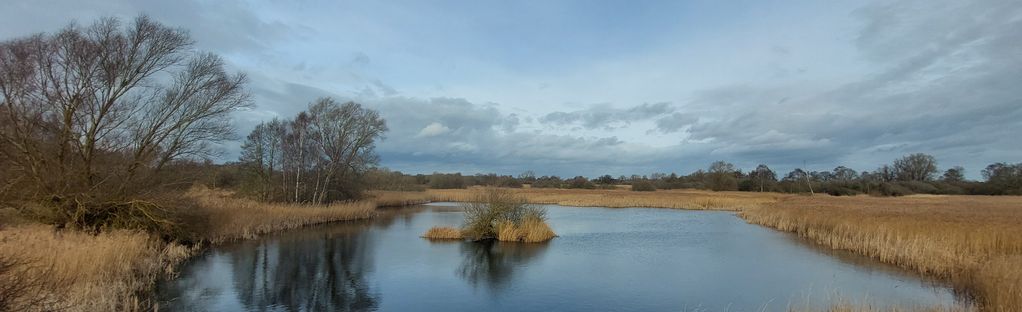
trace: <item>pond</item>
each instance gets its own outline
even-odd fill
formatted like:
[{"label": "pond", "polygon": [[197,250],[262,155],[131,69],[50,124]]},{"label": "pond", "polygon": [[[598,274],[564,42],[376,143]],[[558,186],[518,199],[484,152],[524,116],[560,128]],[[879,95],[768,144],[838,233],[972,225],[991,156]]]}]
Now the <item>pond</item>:
[{"label": "pond", "polygon": [[162,309],[173,311],[317,311],[329,310],[452,311],[786,311],[790,308],[817,310],[839,301],[884,307],[894,305],[906,307],[956,304],[951,288],[857,255],[818,248],[793,235],[750,224],[728,212],[635,208],[584,208],[547,205],[549,223],[560,237],[542,244],[507,243],[433,242],[419,238],[430,226],[460,224],[463,218],[457,204],[441,203],[386,210],[373,220],[322,225],[213,248],[183,265],[179,278],[164,283],[158,288]]}]

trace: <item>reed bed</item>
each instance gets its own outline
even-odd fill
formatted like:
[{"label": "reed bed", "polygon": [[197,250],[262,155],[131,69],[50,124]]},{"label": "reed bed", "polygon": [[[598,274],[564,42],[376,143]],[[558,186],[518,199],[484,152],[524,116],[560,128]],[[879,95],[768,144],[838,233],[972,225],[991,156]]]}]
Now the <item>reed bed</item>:
[{"label": "reed bed", "polygon": [[476,241],[494,239],[498,241],[532,243],[544,242],[553,239],[556,235],[546,222],[546,209],[530,204],[526,197],[513,189],[505,188],[475,188],[464,193],[456,193],[459,200],[464,202],[462,206],[465,214],[465,223],[461,229],[446,227],[432,227],[423,237],[431,239],[466,238]]},{"label": "reed bed", "polygon": [[954,306],[948,307],[944,306],[924,307],[899,307],[895,306],[889,307],[877,307],[866,304],[858,304],[846,302],[841,302],[843,300],[836,300],[840,302],[822,310],[808,307],[789,307],[788,311],[793,312],[813,312],[817,311],[836,312],[975,312],[976,308],[965,306]]},{"label": "reed bed", "polygon": [[[508,190],[526,198],[530,204],[555,204],[565,206],[590,207],[595,206],[617,208],[633,207],[685,209],[696,210],[715,210],[738,211],[748,208],[761,206],[792,195],[773,193],[727,192],[714,192],[695,190],[660,190],[653,192],[635,192],[619,189],[588,190],[578,189],[554,189],[522,188]],[[473,201],[476,190],[472,189],[447,189],[437,190],[431,189],[426,192],[432,196],[432,201],[443,201],[462,202]]]},{"label": "reed bed", "polygon": [[463,239],[462,231],[460,229],[449,227],[436,226],[429,229],[422,237],[432,240],[459,240]]},{"label": "reed bed", "polygon": [[[194,253],[201,244],[189,247],[173,242],[168,243],[152,234],[140,231],[112,230],[94,234],[70,230],[57,230],[52,226],[40,224],[22,219],[11,209],[0,209],[0,279],[0,310],[25,311],[132,311],[153,310],[157,306],[152,297],[152,289],[158,279],[173,276],[176,265]],[[370,201],[339,203],[327,205],[305,205],[265,203],[234,197],[228,192],[195,187],[184,195],[195,201],[198,205],[177,208],[187,219],[181,221],[198,240],[216,244],[235,240],[252,238],[265,233],[292,229],[311,224],[369,218],[375,214],[375,203]]]},{"label": "reed bed", "polygon": [[160,276],[172,273],[175,265],[190,256],[194,249],[173,243],[166,244],[143,232],[122,230],[106,232],[96,235],[75,231],[55,231],[52,226],[37,224],[23,224],[0,229],[0,254],[16,265],[11,270],[0,274],[0,282],[8,287],[17,286],[22,288],[9,299],[6,309],[12,311],[138,311],[151,309],[154,304],[150,290]]},{"label": "reed bed", "polygon": [[546,222],[540,219],[525,219],[519,226],[511,222],[507,221],[499,223],[496,228],[497,234],[496,240],[510,242],[537,243],[552,240],[556,235]]},{"label": "reed bed", "polygon": [[395,207],[425,204],[431,202],[432,197],[429,193],[423,192],[393,191],[369,191],[367,196],[371,201],[375,202],[377,207]]},{"label": "reed bed", "polygon": [[194,188],[186,194],[197,201],[201,210],[199,214],[207,216],[209,224],[204,233],[205,239],[215,244],[234,240],[254,238],[262,234],[298,228],[314,224],[370,218],[375,215],[376,204],[371,201],[343,202],[321,205],[316,205],[281,203],[268,203],[233,197],[229,192],[204,188]]},{"label": "reed bed", "polygon": [[811,197],[794,196],[785,198],[773,204],[747,209],[739,214],[749,222],[767,226],[794,233],[827,247],[851,251],[928,275],[950,281],[955,287],[973,295],[983,311],[1022,311],[1022,197],[946,196],[912,196],[896,198],[815,196]]}]

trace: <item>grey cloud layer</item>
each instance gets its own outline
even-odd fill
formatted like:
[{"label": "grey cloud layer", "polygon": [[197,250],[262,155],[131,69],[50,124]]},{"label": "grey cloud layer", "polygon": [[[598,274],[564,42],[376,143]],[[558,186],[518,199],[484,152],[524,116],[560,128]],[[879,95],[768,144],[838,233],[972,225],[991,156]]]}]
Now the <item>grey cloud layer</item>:
[{"label": "grey cloud layer", "polygon": [[[696,92],[687,101],[648,103],[622,108],[603,103],[579,110],[547,113],[534,119],[542,126],[539,130],[519,127],[529,117],[508,113],[497,104],[474,103],[458,98],[423,99],[397,96],[385,91],[364,93],[354,99],[381,110],[392,130],[379,148],[385,165],[407,171],[495,171],[513,173],[527,169],[563,175],[665,171],[689,172],[716,159],[728,159],[747,169],[762,162],[783,170],[807,164],[819,171],[841,164],[867,170],[908,152],[924,152],[938,155],[943,166],[966,165],[974,176],[987,162],[1018,161],[1020,153],[1016,137],[1022,130],[1022,93],[1017,89],[1022,77],[1022,10],[1011,2],[980,1],[934,6],[924,2],[869,6],[855,13],[865,25],[855,43],[878,69],[868,76],[832,87],[786,84],[767,86],[736,84]],[[620,140],[614,132],[642,125],[679,143],[661,148]],[[332,93],[295,84],[265,93],[270,104]],[[272,104],[266,108],[290,114],[304,106],[305,102],[286,105]],[[577,127],[606,135],[586,136],[572,134]]]},{"label": "grey cloud layer", "polygon": [[[112,15],[128,18],[143,11],[168,24],[190,29],[200,48],[223,54],[238,70],[250,73],[257,109],[238,114],[236,119],[242,133],[268,118],[292,116],[317,97],[328,96],[358,101],[381,111],[391,130],[379,147],[384,166],[411,172],[450,171],[515,173],[525,170],[563,175],[648,173],[654,171],[690,172],[722,158],[748,169],[762,162],[782,171],[807,163],[814,170],[829,169],[839,164],[867,170],[906,153],[921,152],[935,154],[943,166],[964,165],[973,179],[987,163],[999,161],[1022,162],[1018,136],[1022,128],[1022,5],[1013,0],[879,2],[852,12],[861,24],[854,36],[847,38],[863,61],[865,75],[837,78],[827,84],[790,79],[767,83],[735,77],[732,83],[685,94],[668,95],[643,103],[606,103],[565,111],[522,111],[513,103],[489,103],[454,97],[425,98],[402,96],[405,85],[394,85],[360,71],[378,62],[375,56],[359,53],[338,56],[336,64],[299,63],[276,50],[280,45],[314,39],[300,23],[287,23],[261,17],[251,3],[182,1],[48,1],[14,3],[15,10],[0,14],[0,36],[7,38],[56,29],[72,18],[85,22]],[[624,134],[628,131],[654,137],[658,144],[636,141]],[[771,53],[790,55],[786,47],[774,46]],[[225,160],[237,155],[237,144],[232,144]]]},{"label": "grey cloud layer", "polygon": [[539,122],[555,125],[567,126],[568,125],[579,125],[587,129],[598,129],[613,130],[613,129],[627,126],[632,122],[646,120],[672,112],[674,109],[670,103],[664,102],[651,104],[647,103],[625,109],[618,109],[606,104],[594,105],[587,109],[568,112],[553,112],[545,115],[539,118]]}]

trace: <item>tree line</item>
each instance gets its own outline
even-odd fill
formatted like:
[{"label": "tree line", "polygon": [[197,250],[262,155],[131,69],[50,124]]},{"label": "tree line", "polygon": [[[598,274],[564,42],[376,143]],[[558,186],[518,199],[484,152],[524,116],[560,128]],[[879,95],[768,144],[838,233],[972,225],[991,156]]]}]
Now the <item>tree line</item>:
[{"label": "tree line", "polygon": [[684,175],[673,173],[654,173],[650,175],[613,176],[604,175],[593,178],[578,176],[567,178],[552,175],[538,176],[532,171],[527,171],[515,176],[510,175],[486,174],[464,175],[460,173],[405,174],[384,169],[373,169],[367,172],[368,188],[386,190],[408,190],[465,188],[475,186],[518,187],[580,189],[618,188],[623,185],[637,191],[650,191],[658,189],[699,189],[719,191],[777,192],[792,193],[824,193],[834,195],[849,195],[866,194],[882,196],[894,196],[917,194],[1022,195],[1022,163],[994,163],[982,170],[983,181],[973,181],[966,179],[964,169],[956,165],[939,172],[936,159],[930,155],[918,153],[902,157],[871,171],[858,171],[841,165],[826,171],[808,171],[799,167],[781,176],[764,163],[747,172],[726,161],[713,162],[706,168]]}]

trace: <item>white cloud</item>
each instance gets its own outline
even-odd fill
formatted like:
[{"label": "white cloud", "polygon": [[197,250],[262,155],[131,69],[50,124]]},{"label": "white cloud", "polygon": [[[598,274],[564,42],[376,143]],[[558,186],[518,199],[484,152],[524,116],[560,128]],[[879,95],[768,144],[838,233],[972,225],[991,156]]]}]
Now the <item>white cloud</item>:
[{"label": "white cloud", "polygon": [[442,124],[437,122],[433,122],[428,125],[421,130],[415,137],[421,138],[432,137],[448,133],[450,129]]}]

